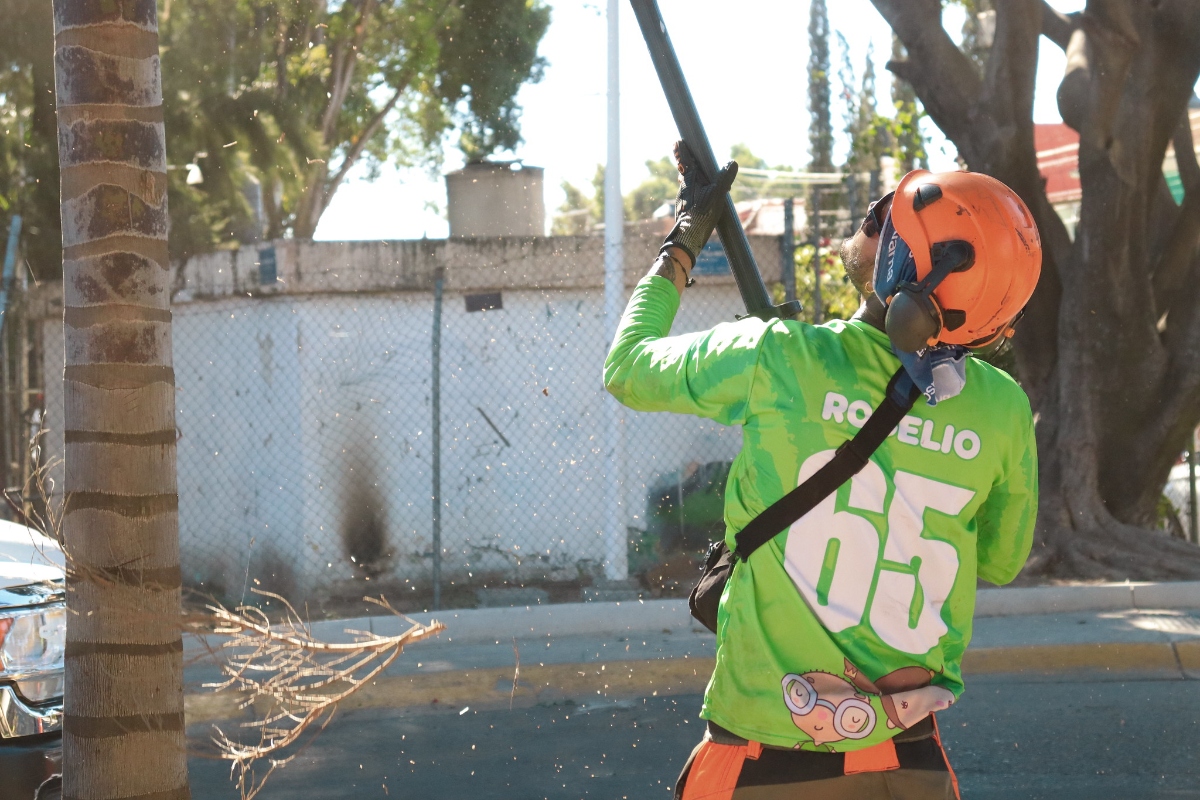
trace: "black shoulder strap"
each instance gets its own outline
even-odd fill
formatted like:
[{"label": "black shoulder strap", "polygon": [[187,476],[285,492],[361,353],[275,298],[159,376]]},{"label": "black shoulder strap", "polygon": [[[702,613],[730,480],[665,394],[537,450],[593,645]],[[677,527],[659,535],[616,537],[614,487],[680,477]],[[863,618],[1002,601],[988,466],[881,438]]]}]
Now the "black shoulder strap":
[{"label": "black shoulder strap", "polygon": [[865,466],[871,456],[912,407],[920,392],[902,366],[890,380],[883,400],[857,434],[839,447],[834,458],[804,482],[763,511],[736,535],[734,556],[743,560],[764,544],[802,517]]}]

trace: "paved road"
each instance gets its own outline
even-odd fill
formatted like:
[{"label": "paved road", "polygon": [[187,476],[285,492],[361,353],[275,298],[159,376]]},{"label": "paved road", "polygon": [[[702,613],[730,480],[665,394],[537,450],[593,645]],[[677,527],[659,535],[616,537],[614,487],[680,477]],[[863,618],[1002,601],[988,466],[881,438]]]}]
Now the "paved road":
[{"label": "paved road", "polygon": [[[420,798],[424,800],[481,800],[666,798],[687,753],[700,736],[699,696],[684,695],[579,705],[569,703],[487,711],[374,709],[348,713],[336,720],[307,751],[273,777],[260,798]],[[1101,681],[1042,681],[992,677],[973,680],[962,703],[942,716],[943,730],[967,800],[1092,800],[1102,798],[1200,798],[1200,683],[1185,680]],[[193,797],[199,800],[236,797],[222,763],[195,758],[191,762]],[[194,743],[205,739],[207,728],[197,725],[190,731]]]}]

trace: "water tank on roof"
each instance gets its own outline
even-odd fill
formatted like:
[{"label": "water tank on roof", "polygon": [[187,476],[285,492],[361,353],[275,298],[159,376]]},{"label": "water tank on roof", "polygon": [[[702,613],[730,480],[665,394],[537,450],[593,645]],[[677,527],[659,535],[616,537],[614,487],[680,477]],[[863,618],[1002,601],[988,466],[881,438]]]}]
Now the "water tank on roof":
[{"label": "water tank on roof", "polygon": [[524,166],[519,162],[481,162],[469,164],[462,169],[446,175],[450,237],[544,236],[545,216],[543,194],[543,168]]}]

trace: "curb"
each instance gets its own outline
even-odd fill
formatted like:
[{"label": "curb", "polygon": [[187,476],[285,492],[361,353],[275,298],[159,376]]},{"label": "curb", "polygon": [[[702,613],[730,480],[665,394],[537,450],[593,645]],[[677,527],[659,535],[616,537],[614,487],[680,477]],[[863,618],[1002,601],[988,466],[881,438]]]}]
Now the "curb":
[{"label": "curb", "polygon": [[1088,673],[1114,673],[1131,676],[1150,676],[1183,679],[1200,679],[1200,640],[1175,642],[1115,642],[1091,644],[1064,644],[968,649],[963,658],[964,677],[998,674],[1019,674],[1025,676],[1046,676],[1070,674],[1088,677]]},{"label": "curb", "polygon": [[[659,631],[677,633],[690,631],[707,633],[706,629],[691,616],[686,599],[671,600],[637,600],[573,603],[502,608],[462,609],[409,615],[424,625],[436,620],[446,624],[446,630],[436,641],[467,643],[481,643],[514,638],[531,638],[590,635],[619,636],[642,632]],[[315,636],[338,636],[347,627],[369,630],[375,634],[394,635],[409,627],[403,618],[376,616],[353,621],[331,620],[314,623],[311,628]]]},{"label": "curb", "polygon": [[[706,632],[690,615],[686,599],[575,603],[504,608],[464,609],[410,615],[414,620],[426,624],[435,619],[446,624],[445,642],[480,643],[511,638],[578,635],[624,635],[648,631]],[[1200,581],[1167,583],[1124,583],[1070,586],[982,589],[977,594],[975,617],[1023,616],[1072,612],[1200,608]],[[387,615],[345,620],[327,620],[311,623],[312,634],[326,641],[344,640],[346,627],[385,635],[399,634],[406,626],[405,620]]]},{"label": "curb", "polygon": [[[711,658],[674,658],[662,660],[643,660],[522,666],[518,674],[513,667],[476,669],[379,678],[340,704],[341,711],[374,708],[439,710],[521,708],[539,705],[581,705],[649,697],[703,693],[715,663]],[[1109,676],[1168,679],[1200,679],[1200,641],[1180,642],[1080,644],[969,649],[962,660],[966,679],[992,675],[1018,674],[1028,677],[1074,676],[1082,679]],[[187,725],[248,717],[249,710],[241,708],[239,695],[187,694],[185,710]]]},{"label": "curb", "polygon": [[1200,608],[1200,581],[1166,583],[1134,582],[1064,586],[983,589],[977,592],[975,617],[1015,616],[1047,614],[1070,612]]}]

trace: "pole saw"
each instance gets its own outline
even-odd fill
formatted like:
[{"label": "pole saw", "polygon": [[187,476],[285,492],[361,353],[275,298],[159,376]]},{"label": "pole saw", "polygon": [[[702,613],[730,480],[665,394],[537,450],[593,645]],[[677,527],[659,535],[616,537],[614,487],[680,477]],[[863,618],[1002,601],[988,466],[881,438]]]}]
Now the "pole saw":
[{"label": "pole saw", "polygon": [[[656,0],[630,0],[681,138],[697,159],[698,165],[710,181],[715,181],[719,168],[680,66]],[[802,305],[796,300],[773,306],[731,197],[726,193],[724,200],[725,208],[716,227],[748,315],[766,319],[776,318],[791,319],[799,313]]]}]

